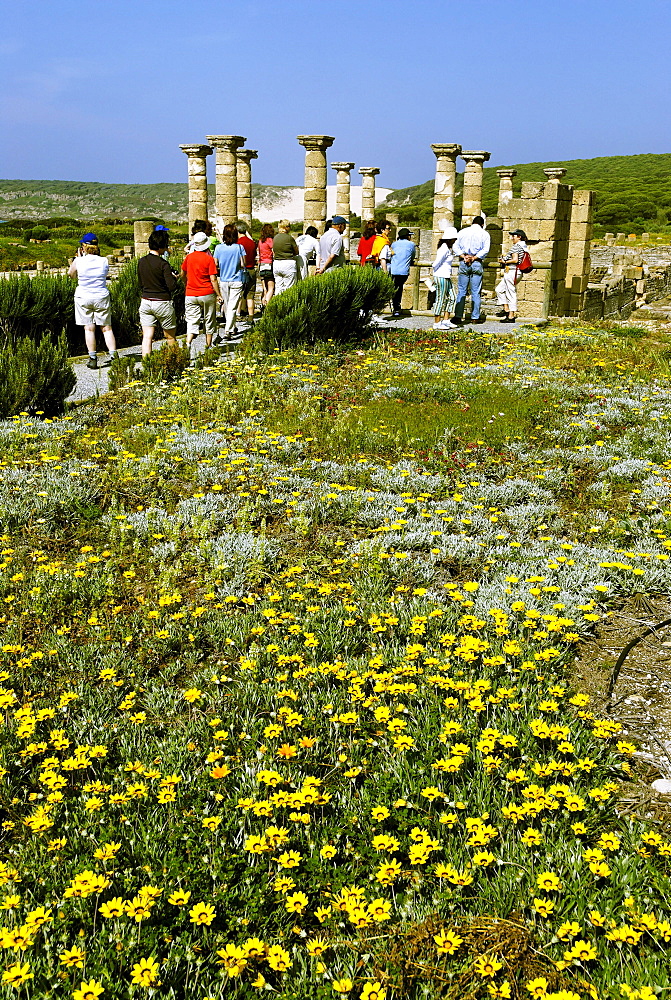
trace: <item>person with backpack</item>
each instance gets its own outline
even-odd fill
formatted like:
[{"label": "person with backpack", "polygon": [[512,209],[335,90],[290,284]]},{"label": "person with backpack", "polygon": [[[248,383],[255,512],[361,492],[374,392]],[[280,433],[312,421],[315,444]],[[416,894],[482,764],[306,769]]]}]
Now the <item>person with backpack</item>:
[{"label": "person with backpack", "polygon": [[515,323],[517,308],[517,291],[516,287],[523,274],[528,272],[532,269],[526,241],[527,237],[523,230],[519,229],[509,232],[512,239],[512,246],[506,255],[500,256],[499,261],[503,269],[502,277],[496,287],[497,305],[502,306],[502,311],[496,315],[502,317],[501,322],[506,323]]}]

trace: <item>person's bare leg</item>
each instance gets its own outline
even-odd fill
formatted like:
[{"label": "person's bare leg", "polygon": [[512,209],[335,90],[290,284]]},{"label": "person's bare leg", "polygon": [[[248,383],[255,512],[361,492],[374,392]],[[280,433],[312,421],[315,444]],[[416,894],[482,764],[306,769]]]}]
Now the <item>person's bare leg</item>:
[{"label": "person's bare leg", "polygon": [[155,329],[154,325],[146,327],[142,326],[142,357],[144,358],[152,353],[152,346]]},{"label": "person's bare leg", "polygon": [[164,334],[167,344],[170,349],[177,349],[178,345],[175,328],[170,330],[164,329]]},{"label": "person's bare leg", "polygon": [[275,281],[270,279],[267,283],[266,296],[266,300],[265,305],[267,306],[271,299],[273,298],[275,290]]},{"label": "person's bare leg", "polygon": [[247,298],[247,303],[248,315],[251,320],[254,317],[255,309],[255,301],[254,297],[250,297],[252,298]]},{"label": "person's bare leg", "polygon": [[87,350],[90,356],[96,356],[97,352],[95,330],[95,325],[87,325],[85,328],[85,339]]},{"label": "person's bare leg", "polygon": [[102,330],[106,345],[110,354],[115,354],[117,350],[115,337],[111,325],[107,325],[102,328]]}]

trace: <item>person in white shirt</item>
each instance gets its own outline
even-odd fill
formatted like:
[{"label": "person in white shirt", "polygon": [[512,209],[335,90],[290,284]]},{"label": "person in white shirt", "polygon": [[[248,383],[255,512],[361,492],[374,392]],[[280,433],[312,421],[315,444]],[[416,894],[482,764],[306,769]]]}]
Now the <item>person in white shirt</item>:
[{"label": "person in white shirt", "polygon": [[318,232],[317,228],[313,226],[309,226],[304,233],[296,238],[296,242],[299,250],[299,254],[298,261],[300,273],[300,280],[305,279],[308,275],[308,264],[313,263],[319,268],[319,247]]},{"label": "person in white shirt", "polygon": [[490,238],[484,227],[484,218],[476,215],[471,226],[464,228],[459,232],[455,247],[455,255],[460,258],[457,299],[455,309],[455,315],[451,322],[456,326],[462,325],[467,293],[470,287],[472,304],[471,323],[482,323],[486,320],[480,316],[481,292],[484,262],[490,248]]},{"label": "person in white shirt", "polygon": [[517,291],[516,286],[523,275],[519,268],[520,261],[528,249],[526,242],[527,237],[523,230],[518,229],[510,232],[512,240],[512,246],[505,256],[500,256],[499,261],[503,269],[502,278],[496,287],[497,299],[497,304],[503,307],[502,312],[499,316],[503,315],[502,323],[514,323],[516,319],[517,303]]},{"label": "person in white shirt", "polygon": [[84,326],[86,346],[89,354],[88,368],[94,369],[98,368],[96,345],[96,325],[101,326],[109,355],[102,365],[108,365],[117,355],[116,343],[111,324],[111,305],[110,294],[106,284],[109,267],[109,259],[101,256],[97,239],[94,233],[87,233],[82,237],[77,254],[69,269],[69,277],[77,275],[78,283],[74,298],[76,324]]},{"label": "person in white shirt", "polygon": [[436,256],[432,266],[433,276],[436,285],[434,307],[434,323],[433,328],[437,330],[445,330],[451,328],[447,322],[449,314],[454,310],[456,298],[452,278],[452,264],[454,257],[454,248],[458,235],[456,228],[447,226],[443,230],[443,237],[438,244]]}]

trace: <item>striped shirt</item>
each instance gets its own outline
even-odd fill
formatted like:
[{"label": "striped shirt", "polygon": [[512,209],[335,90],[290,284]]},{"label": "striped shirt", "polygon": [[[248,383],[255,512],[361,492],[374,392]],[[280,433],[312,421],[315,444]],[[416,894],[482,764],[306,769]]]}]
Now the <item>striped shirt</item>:
[{"label": "striped shirt", "polygon": [[523,256],[528,250],[526,243],[520,239],[514,246],[513,245],[503,259],[503,265],[515,263],[516,266],[519,266]]}]

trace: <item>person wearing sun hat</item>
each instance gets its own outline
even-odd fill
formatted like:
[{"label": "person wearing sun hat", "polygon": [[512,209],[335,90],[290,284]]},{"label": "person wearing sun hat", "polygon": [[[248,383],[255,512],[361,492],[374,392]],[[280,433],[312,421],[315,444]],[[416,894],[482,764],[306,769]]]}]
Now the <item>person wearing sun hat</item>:
[{"label": "person wearing sun hat", "polygon": [[216,331],[216,316],[217,302],[222,300],[219,283],[217,263],[210,252],[210,238],[206,232],[198,232],[193,235],[191,243],[192,250],[186,256],[182,264],[182,269],[186,275],[185,306],[185,316],[187,327],[186,343],[191,352],[191,344],[198,334],[202,320],[205,330],[206,346],[210,347]]},{"label": "person wearing sun hat", "polygon": [[454,257],[453,248],[458,237],[458,233],[455,227],[444,224],[442,228],[443,234],[438,243],[436,256],[432,265],[433,276],[436,286],[436,291],[433,309],[434,313],[434,330],[449,330],[448,315],[454,310],[456,298],[452,277],[452,264]]},{"label": "person wearing sun hat", "polygon": [[505,323],[515,323],[517,307],[517,285],[522,276],[519,266],[523,256],[528,249],[526,233],[519,228],[509,233],[512,240],[512,245],[507,254],[500,256],[499,261],[503,269],[501,279],[496,286],[497,305],[502,306],[501,321]]},{"label": "person wearing sun hat", "polygon": [[343,266],[345,262],[344,249],[344,244],[342,235],[347,225],[345,217],[335,215],[331,226],[322,236],[319,243],[319,251],[320,265],[315,271],[319,274]]},{"label": "person wearing sun hat", "polygon": [[398,237],[391,245],[391,257],[389,269],[395,288],[392,303],[392,315],[398,318],[401,314],[401,304],[403,289],[409,275],[411,266],[415,260],[416,246],[412,240],[410,230],[406,228],[401,228],[398,233]]},{"label": "person wearing sun hat", "polygon": [[75,310],[75,323],[84,326],[86,346],[89,356],[87,367],[93,369],[98,368],[96,345],[96,326],[101,326],[109,355],[103,365],[110,364],[117,356],[116,343],[111,323],[111,301],[107,283],[109,268],[109,258],[100,255],[98,240],[95,233],[89,232],[81,237],[77,254],[69,269],[70,277],[77,276],[78,283],[74,298]]}]

